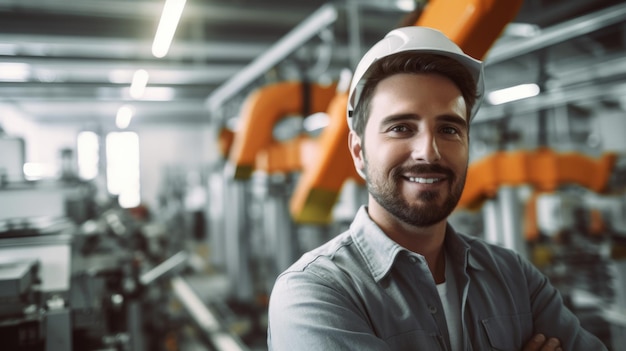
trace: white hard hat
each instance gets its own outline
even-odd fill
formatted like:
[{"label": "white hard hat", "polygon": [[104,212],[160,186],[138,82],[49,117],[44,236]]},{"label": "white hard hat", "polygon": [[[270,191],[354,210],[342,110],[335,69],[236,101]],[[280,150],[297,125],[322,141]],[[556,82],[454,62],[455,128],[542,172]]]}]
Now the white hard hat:
[{"label": "white hard hat", "polygon": [[474,117],[480,105],[484,91],[483,72],[482,62],[466,54],[452,41],[439,31],[431,28],[415,26],[409,26],[392,30],[381,40],[372,47],[363,57],[357,66],[350,85],[347,115],[348,125],[352,130],[352,123],[351,116],[358,102],[367,77],[367,72],[374,62],[384,57],[397,53],[411,51],[443,55],[456,60],[468,69],[477,85],[477,93],[479,97],[470,113],[470,120]]}]

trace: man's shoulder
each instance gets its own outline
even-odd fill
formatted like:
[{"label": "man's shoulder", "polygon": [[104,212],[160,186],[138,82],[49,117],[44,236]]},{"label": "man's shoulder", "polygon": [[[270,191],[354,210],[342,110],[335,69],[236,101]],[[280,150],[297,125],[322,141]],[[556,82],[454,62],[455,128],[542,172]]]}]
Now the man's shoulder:
[{"label": "man's shoulder", "polygon": [[306,252],[279,276],[279,279],[300,274],[307,276],[317,276],[327,278],[352,269],[357,265],[355,261],[361,261],[359,252],[354,246],[354,242],[349,230],[342,233],[318,247]]},{"label": "man's shoulder", "polygon": [[294,272],[299,272],[313,269],[317,266],[319,266],[321,262],[330,261],[334,261],[338,255],[345,254],[345,251],[351,246],[353,242],[349,232],[349,230],[340,234],[314,249],[306,252],[283,273]]}]

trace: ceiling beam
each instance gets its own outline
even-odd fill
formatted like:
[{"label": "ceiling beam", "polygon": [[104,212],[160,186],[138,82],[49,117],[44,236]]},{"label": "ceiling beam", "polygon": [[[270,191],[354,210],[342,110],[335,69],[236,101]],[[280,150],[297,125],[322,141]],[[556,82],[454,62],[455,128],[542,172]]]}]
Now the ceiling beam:
[{"label": "ceiling beam", "polygon": [[621,23],[626,21],[626,2],[558,24],[540,31],[539,35],[526,39],[521,39],[495,46],[488,53],[485,59],[485,64],[490,65],[508,60],[579,37],[588,34],[615,24]]}]

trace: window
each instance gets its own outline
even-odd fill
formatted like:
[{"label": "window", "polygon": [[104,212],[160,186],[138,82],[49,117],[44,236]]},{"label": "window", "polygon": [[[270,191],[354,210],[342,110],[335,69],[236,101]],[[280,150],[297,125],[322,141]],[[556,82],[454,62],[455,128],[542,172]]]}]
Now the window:
[{"label": "window", "polygon": [[87,180],[93,180],[98,176],[99,172],[98,164],[99,162],[99,137],[95,132],[87,131],[83,131],[78,134],[77,143],[77,155],[78,171],[80,179]]},{"label": "window", "polygon": [[109,193],[120,196],[118,199],[120,206],[126,208],[134,207],[140,205],[140,183],[139,144],[138,135],[134,132],[110,132],[106,138],[107,180],[107,188]]}]

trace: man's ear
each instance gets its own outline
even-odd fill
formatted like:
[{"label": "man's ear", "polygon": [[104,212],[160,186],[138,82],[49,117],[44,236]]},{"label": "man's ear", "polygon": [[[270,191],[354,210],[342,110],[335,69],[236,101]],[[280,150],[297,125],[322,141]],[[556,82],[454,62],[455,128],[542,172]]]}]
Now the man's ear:
[{"label": "man's ear", "polygon": [[361,138],[357,135],[355,131],[351,130],[348,137],[349,150],[353,160],[354,165],[358,173],[364,178],[365,161],[363,156],[362,143]]}]

